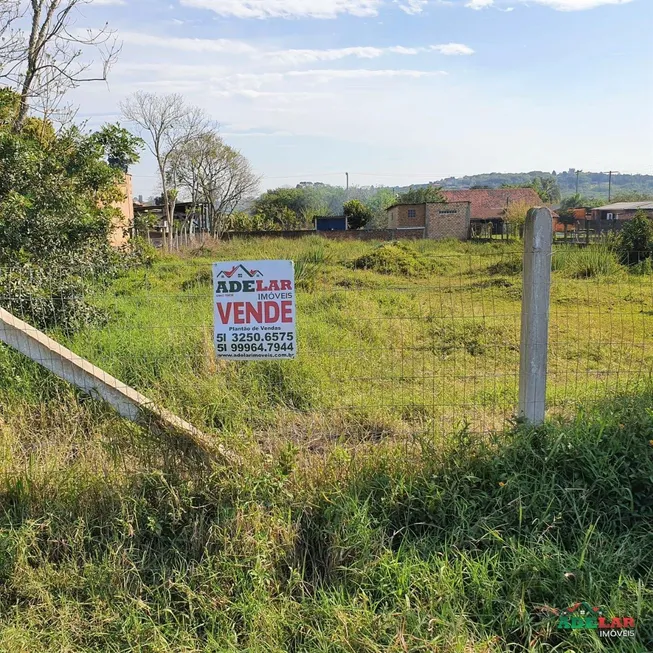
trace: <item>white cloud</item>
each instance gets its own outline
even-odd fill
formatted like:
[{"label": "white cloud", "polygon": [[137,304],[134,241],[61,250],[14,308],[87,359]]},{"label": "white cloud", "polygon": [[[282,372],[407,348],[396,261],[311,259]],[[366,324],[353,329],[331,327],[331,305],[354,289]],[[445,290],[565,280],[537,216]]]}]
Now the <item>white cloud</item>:
[{"label": "white cloud", "polygon": [[209,91],[254,97],[254,92],[260,91],[259,96],[272,95],[281,90],[280,85],[296,80],[305,84],[322,84],[340,80],[357,80],[387,78],[416,79],[447,75],[446,71],[430,71],[407,69],[324,69],[292,70],[280,72],[247,72],[230,74],[223,69],[210,65],[185,66],[160,63],[148,63],[146,64],[132,64],[116,67],[116,72],[125,75],[142,77],[144,72],[148,74],[148,81],[133,82],[141,85],[160,86],[171,86],[176,84],[189,89],[201,88],[205,93]]},{"label": "white cloud", "polygon": [[180,0],[181,4],[186,6],[211,10],[222,16],[230,16],[240,18],[310,18],[329,19],[334,18],[341,14],[348,14],[361,17],[376,16],[383,0]]},{"label": "white cloud", "polygon": [[418,48],[414,47],[410,47],[410,48],[402,46],[392,46],[387,48],[387,51],[391,53],[403,55],[415,55],[425,51],[427,49],[420,47]]},{"label": "white cloud", "polygon": [[[327,49],[304,49],[270,50],[260,49],[253,45],[242,41],[226,39],[218,39],[176,38],[136,32],[121,32],[120,36],[124,43],[131,45],[194,53],[206,53],[244,55],[266,64],[283,65],[299,65],[309,63],[335,61],[351,57],[361,59],[374,59],[391,54],[408,56],[431,52],[437,52],[443,55],[471,55],[475,51],[467,45],[454,43],[415,47],[393,46],[383,48],[367,46]],[[84,33],[83,29],[78,31]]]},{"label": "white cloud", "polygon": [[481,10],[490,7],[494,4],[494,0],[469,0],[465,6],[471,9],[476,10]]},{"label": "white cloud", "polygon": [[221,136],[225,138],[257,137],[288,137],[294,135],[289,131],[247,131],[243,132],[227,131],[221,132]]},{"label": "white cloud", "polygon": [[311,100],[318,99],[323,100],[333,96],[329,93],[303,92],[269,91],[260,91],[256,89],[240,89],[236,90],[224,90],[208,91],[212,97],[235,98],[244,98],[250,100],[270,100],[282,103],[286,103],[307,100]]},{"label": "white cloud", "polygon": [[401,9],[408,14],[415,15],[421,13],[426,5],[428,4],[428,0],[405,0],[405,3],[400,2],[399,5],[400,9]]},{"label": "white cloud", "polygon": [[261,51],[258,56],[270,63],[298,65],[304,63],[310,63],[322,61],[334,61],[350,57],[362,59],[373,59],[390,54],[405,56],[412,56],[423,53],[437,52],[443,55],[470,55],[474,53],[473,49],[463,44],[450,43],[425,47],[415,47],[393,46],[383,48],[362,46],[345,48],[320,50],[316,49],[303,49],[272,51]]},{"label": "white cloud", "polygon": [[90,4],[99,6],[116,5],[125,5],[127,0],[91,0]]},{"label": "white cloud", "polygon": [[124,43],[143,46],[157,47],[181,51],[200,53],[206,52],[211,53],[250,54],[256,51],[255,47],[241,41],[226,39],[206,39],[166,37],[136,32],[126,32],[120,31],[119,36]]},{"label": "white cloud", "polygon": [[307,77],[314,78],[319,81],[329,81],[335,79],[353,79],[387,77],[395,77],[420,78],[448,74],[444,71],[429,71],[398,69],[372,70],[368,69],[343,69],[327,70],[315,69],[317,70],[297,71],[289,71],[281,74],[288,77]]},{"label": "white cloud", "polygon": [[439,52],[441,54],[448,56],[466,56],[474,54],[475,51],[467,45],[455,43],[448,43],[450,44],[435,45],[431,46],[431,50]]},{"label": "white cloud", "polygon": [[268,52],[264,51],[260,52],[259,56],[272,63],[287,64],[293,64],[310,63],[320,61],[333,61],[349,57],[353,57],[367,59],[373,59],[381,56],[390,50],[374,47],[352,47],[348,48],[318,50],[310,49],[295,49],[275,51]]},{"label": "white cloud", "polygon": [[616,5],[627,4],[633,0],[529,0],[532,2],[547,6],[559,11],[576,11],[592,9],[600,6],[609,5]]},{"label": "white cloud", "polygon": [[415,79],[435,76],[446,75],[446,71],[427,71],[407,69],[311,69],[307,70],[293,70],[275,73],[240,73],[223,77],[212,77],[208,81],[223,89],[232,91],[258,89],[265,85],[277,83],[291,79],[304,79],[318,83],[324,83],[336,80],[367,79],[380,78],[410,78]]}]

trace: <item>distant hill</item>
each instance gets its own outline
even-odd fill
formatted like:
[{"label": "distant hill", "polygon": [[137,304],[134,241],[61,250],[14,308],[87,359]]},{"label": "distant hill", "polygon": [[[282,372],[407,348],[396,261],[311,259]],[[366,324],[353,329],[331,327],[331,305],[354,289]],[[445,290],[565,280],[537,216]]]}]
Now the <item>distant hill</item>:
[{"label": "distant hill", "polygon": [[[553,172],[535,171],[519,173],[489,173],[470,176],[445,178],[431,182],[446,189],[468,189],[473,186],[486,186],[492,188],[497,188],[504,184],[518,185],[525,185],[531,182],[533,178],[541,176],[555,176],[563,197],[575,194],[576,190],[576,169],[571,169],[560,173]],[[612,173],[612,196],[622,193],[645,193],[653,195],[653,175],[640,175],[620,174]],[[589,198],[608,198],[609,174],[602,172],[583,172],[579,173],[579,193]],[[400,192],[403,188],[395,189]]]}]

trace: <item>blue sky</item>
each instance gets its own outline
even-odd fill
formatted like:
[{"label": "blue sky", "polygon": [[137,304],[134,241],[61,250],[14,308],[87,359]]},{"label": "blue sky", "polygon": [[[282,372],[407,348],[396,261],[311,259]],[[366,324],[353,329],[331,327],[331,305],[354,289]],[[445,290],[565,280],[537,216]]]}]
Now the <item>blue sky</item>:
[{"label": "blue sky", "polygon": [[[354,185],[419,183],[447,176],[494,171],[560,170],[569,168],[653,173],[653,0],[171,0],[93,0],[76,18],[77,28],[98,27],[108,22],[125,44],[107,85],[86,85],[74,92],[74,100],[91,126],[119,119],[119,102],[134,91],[179,92],[219,121],[225,141],[241,150],[263,177],[262,188],[308,181],[343,182],[347,170]],[[153,162],[147,157],[134,169],[136,194],[151,195],[157,187]]]}]

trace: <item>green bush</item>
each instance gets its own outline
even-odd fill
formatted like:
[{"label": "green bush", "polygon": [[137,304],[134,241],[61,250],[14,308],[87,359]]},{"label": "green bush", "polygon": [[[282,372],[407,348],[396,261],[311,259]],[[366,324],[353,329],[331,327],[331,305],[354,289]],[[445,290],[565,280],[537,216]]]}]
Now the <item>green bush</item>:
[{"label": "green bush", "polygon": [[92,135],[73,125],[56,133],[49,121],[30,117],[17,133],[11,127],[18,105],[18,96],[6,88],[0,96],[0,269],[0,304],[18,313],[40,327],[58,327],[70,331],[96,321],[101,313],[86,300],[92,283],[113,276],[128,263],[145,263],[152,260],[152,253],[138,243],[122,252],[116,252],[109,247],[109,238],[117,220],[122,217],[115,204],[125,199],[121,186],[127,166],[138,161],[143,142],[118,125],[106,125]]},{"label": "green bush", "polygon": [[68,334],[88,326],[104,324],[108,316],[107,310],[96,306],[93,301],[95,294],[126,267],[125,260],[107,247],[83,254],[79,253],[66,257],[49,259],[46,266],[30,264],[0,268],[0,306],[39,329],[56,329]]},{"label": "green bush", "polygon": [[419,253],[405,243],[396,241],[380,245],[370,253],[360,257],[354,261],[353,268],[371,270],[383,274],[412,277],[427,276],[433,269],[433,265],[421,257]]},{"label": "green bush", "polygon": [[628,221],[624,226],[619,236],[616,247],[621,262],[626,265],[631,266],[636,265],[645,260],[653,257],[653,220],[646,215],[643,211],[638,211],[632,220]]}]

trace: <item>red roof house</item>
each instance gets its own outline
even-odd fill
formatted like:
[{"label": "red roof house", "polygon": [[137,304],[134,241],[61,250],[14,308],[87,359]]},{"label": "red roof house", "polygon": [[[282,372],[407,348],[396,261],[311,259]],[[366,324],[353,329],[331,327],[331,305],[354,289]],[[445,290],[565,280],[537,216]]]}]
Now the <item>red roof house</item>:
[{"label": "red roof house", "polygon": [[442,192],[447,202],[469,202],[471,206],[471,220],[494,220],[503,218],[503,210],[511,203],[526,203],[529,207],[542,206],[542,201],[536,192],[530,188],[518,188],[516,189],[485,189],[463,190],[443,190]]}]

